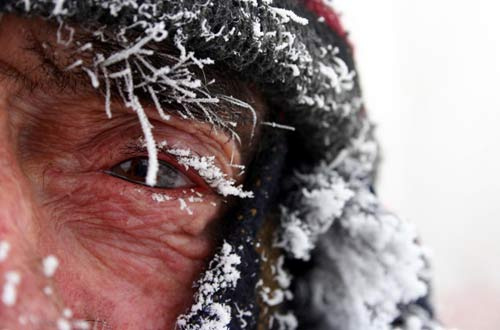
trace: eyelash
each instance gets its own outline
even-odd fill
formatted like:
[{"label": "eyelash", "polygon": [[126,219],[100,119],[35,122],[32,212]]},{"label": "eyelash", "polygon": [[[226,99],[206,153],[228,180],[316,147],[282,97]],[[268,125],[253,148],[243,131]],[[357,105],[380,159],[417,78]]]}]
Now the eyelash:
[{"label": "eyelash", "polygon": [[[163,161],[167,163],[174,168],[184,175],[195,184],[198,189],[203,191],[214,192],[213,190],[207,183],[198,173],[197,171],[191,168],[187,168],[183,165],[179,164],[175,156],[161,150],[158,150],[158,160]],[[147,150],[136,143],[126,146],[125,154],[126,154],[128,158],[123,160],[122,162],[128,159],[136,157],[147,157]],[[187,188],[174,188],[170,190],[184,190]],[[163,188],[148,187],[154,189],[161,189]]]},{"label": "eyelash", "polygon": [[170,165],[183,174],[197,186],[202,188],[212,190],[212,189],[202,177],[198,173],[196,170],[189,168],[186,169],[186,167],[178,163],[176,158],[169,154],[160,151],[159,155],[159,160],[165,161]]}]

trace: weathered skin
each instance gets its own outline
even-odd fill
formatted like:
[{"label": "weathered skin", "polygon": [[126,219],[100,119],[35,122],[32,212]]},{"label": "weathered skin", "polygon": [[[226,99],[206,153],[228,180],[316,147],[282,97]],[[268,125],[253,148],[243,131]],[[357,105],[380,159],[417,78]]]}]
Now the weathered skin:
[{"label": "weathered skin", "polygon": [[[39,60],[23,48],[27,36],[34,27],[15,17],[4,17],[0,23],[0,60],[4,69],[0,74],[0,239],[10,243],[11,250],[7,259],[0,263],[0,289],[4,282],[4,272],[16,270],[21,276],[16,305],[9,307],[0,302],[0,329],[24,329],[20,322],[27,322],[26,329],[53,329],[65,306],[73,310],[73,318],[103,322],[113,329],[173,329],[176,317],[192,302],[193,290],[192,283],[199,276],[214,248],[218,219],[226,207],[223,199],[203,183],[197,174],[179,167],[179,171],[191,179],[197,186],[192,189],[156,189],[131,183],[104,173],[115,165],[134,157],[144,156],[146,152],[129,148],[143,135],[134,112],[114,104],[114,117],[109,120],[105,117],[102,96],[85,90],[79,94],[59,92],[46,86],[42,88],[25,88],[22,80],[5,73],[22,73],[35,80],[45,78],[34,69],[40,66]],[[224,134],[213,130],[207,125],[174,118],[162,123],[153,110],[148,109],[157,141],[167,140],[170,146],[189,149],[201,155],[214,155],[218,166],[230,176],[237,178],[238,170],[228,166],[232,159],[235,164],[241,163],[241,148]],[[50,254],[56,256],[61,263],[53,278],[45,278],[42,269],[42,259]],[[152,199],[152,193],[161,193],[172,197],[170,201],[158,202]],[[185,200],[192,213],[180,208],[180,197]],[[203,195],[202,201],[188,202],[189,197]],[[43,292],[45,286],[53,288],[54,292],[51,296]],[[41,23],[37,22],[36,31],[42,30]],[[161,159],[174,162],[164,154]]]}]

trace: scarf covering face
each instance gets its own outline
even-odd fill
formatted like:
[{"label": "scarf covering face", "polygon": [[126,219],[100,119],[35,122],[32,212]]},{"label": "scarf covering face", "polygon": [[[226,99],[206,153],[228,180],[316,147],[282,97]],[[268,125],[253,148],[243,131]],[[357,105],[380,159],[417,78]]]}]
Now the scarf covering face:
[{"label": "scarf covering face", "polygon": [[[378,153],[372,125],[366,116],[353,60],[352,48],[335,12],[319,0],[25,0],[0,1],[0,11],[44,18],[59,23],[57,41],[65,46],[76,42],[74,57],[93,58],[84,65],[75,63],[70,69],[85,72],[94,87],[103,89],[106,102],[106,112],[110,112],[109,101],[114,93],[119,93],[124,103],[135,110],[142,125],[150,159],[147,181],[153,185],[156,175],[156,147],[139,95],[149,95],[161,113],[161,106],[174,102],[185,106],[182,114],[188,117],[200,117],[216,126],[231,130],[231,123],[211,111],[217,102],[227,102],[242,111],[254,111],[247,104],[230,96],[211,95],[194,72],[208,66],[221,65],[237,73],[243,79],[255,83],[268,100],[274,121],[262,130],[263,142],[250,168],[246,187],[253,192],[253,198],[241,200],[230,221],[222,243],[197,283],[195,302],[177,321],[177,329],[332,329],[336,330],[439,329],[425,298],[429,294],[428,273],[424,250],[418,245],[415,228],[385,210],[373,191]],[[73,39],[74,26],[92,32],[95,42],[113,43],[117,51],[102,54],[94,47],[84,47]],[[177,54],[169,57],[169,64],[162,66],[151,59],[157,46],[167,43]],[[242,191],[226,191],[227,195],[241,196]]]}]

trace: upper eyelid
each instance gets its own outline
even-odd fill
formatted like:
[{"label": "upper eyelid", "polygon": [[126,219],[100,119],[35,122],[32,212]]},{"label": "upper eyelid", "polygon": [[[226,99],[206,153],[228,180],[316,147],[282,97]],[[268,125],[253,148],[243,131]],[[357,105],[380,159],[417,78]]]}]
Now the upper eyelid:
[{"label": "upper eyelid", "polygon": [[[186,173],[170,162],[164,160],[160,160],[160,164],[161,166],[162,164],[161,163],[165,163],[164,165],[169,167],[178,172],[182,176],[186,178],[190,183],[196,186],[199,185],[196,181],[191,178],[188,173]],[[145,183],[133,180],[122,175],[118,175],[111,170],[113,169],[108,169],[103,172],[112,176],[120,178],[130,182],[138,184],[145,185]],[[142,158],[147,159],[147,157],[135,156],[123,161],[118,164],[114,165],[113,168],[120,165],[125,162],[131,160],[135,158]],[[152,187],[150,188],[161,189],[181,189],[179,188],[185,189],[190,188],[192,187],[183,187],[171,188],[161,187],[155,186],[157,187]]]},{"label": "upper eyelid", "polygon": [[[144,146],[142,146],[137,143],[132,143],[125,146],[125,152],[126,152],[132,155],[138,153],[143,153],[147,151],[147,148]],[[158,154],[168,155],[174,157],[176,156],[174,156],[164,149],[158,148]],[[184,148],[188,150],[195,156],[201,157],[204,156],[193,150],[188,148]],[[174,148],[177,149],[184,149],[182,148]]]},{"label": "upper eyelid", "polygon": [[[199,174],[197,170],[190,168],[186,170],[185,166],[178,163],[175,156],[171,154],[164,150],[158,150],[160,155],[167,156],[169,160],[160,159],[158,160],[167,162],[177,170],[182,172],[188,179],[193,180],[191,173],[195,172],[199,180],[203,181],[206,186],[210,188],[209,184],[203,176]],[[124,146],[124,154],[131,158],[146,155],[147,152],[146,147],[141,146],[137,143],[130,143]],[[194,155],[200,157],[199,153],[189,150]],[[175,160],[175,164],[170,163],[173,160]]]},{"label": "upper eyelid", "polygon": [[[165,151],[164,149],[182,149],[189,150],[192,156],[201,158],[206,157],[214,157],[213,163],[221,172],[225,174],[227,179],[233,179],[240,182],[238,174],[240,172],[229,166],[230,163],[239,164],[240,160],[240,152],[238,147],[231,142],[230,145],[221,143],[221,135],[212,136],[205,128],[193,123],[194,126],[190,126],[188,121],[181,121],[172,117],[171,122],[167,122],[154,120],[152,122],[155,128],[155,138],[157,145],[162,145],[164,141],[169,143],[162,148],[158,147],[158,156],[168,160],[174,164],[178,164],[179,158]],[[119,124],[111,126],[110,131],[116,131],[117,134],[111,133],[104,137],[102,147],[104,151],[109,151],[109,145],[118,144],[113,153],[114,162],[120,158],[139,156],[143,156],[147,154],[147,149],[142,140],[142,134],[137,125],[133,124],[129,121],[130,116],[124,117],[116,117],[116,119],[122,118],[124,125]],[[200,175],[198,170],[194,169],[191,173]],[[231,150],[235,158],[229,158]],[[111,161],[107,161],[107,166],[112,166]],[[185,171],[185,166],[180,167],[176,167]],[[204,178],[202,178],[204,182],[208,181]]]}]

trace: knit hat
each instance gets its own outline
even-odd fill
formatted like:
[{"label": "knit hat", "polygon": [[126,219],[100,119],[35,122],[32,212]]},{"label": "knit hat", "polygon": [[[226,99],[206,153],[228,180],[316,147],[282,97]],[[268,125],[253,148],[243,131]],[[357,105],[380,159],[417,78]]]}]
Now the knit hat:
[{"label": "knit hat", "polygon": [[[196,72],[205,67],[221,66],[258,86],[272,110],[263,133],[263,142],[249,171],[245,187],[217,187],[220,194],[242,197],[240,204],[229,216],[227,232],[209,266],[196,285],[198,289],[193,306],[178,318],[178,329],[305,329],[371,330],[404,328],[427,329],[437,328],[425,299],[429,291],[424,250],[417,244],[415,228],[383,209],[373,190],[379,149],[373,135],[373,127],[366,115],[353,59],[353,48],[334,10],[321,0],[39,0],[2,0],[0,11],[42,17],[59,23],[58,42],[68,45],[73,44],[75,61],[68,69],[81,70],[95,87],[102,91],[108,115],[113,92],[121,96],[125,104],[135,110],[142,125],[150,159],[147,182],[154,185],[155,175],[156,144],[140,100],[145,95],[153,101],[161,115],[163,106],[181,103],[180,116],[199,118],[231,132],[234,122],[220,117],[214,109],[223,101],[242,111],[255,111],[250,105],[229,95],[213,95],[208,83],[198,79]],[[98,47],[88,47],[72,39],[75,26],[92,33],[91,43],[114,43],[114,52],[100,52]],[[156,48],[167,43],[176,53],[158,64]]]}]

